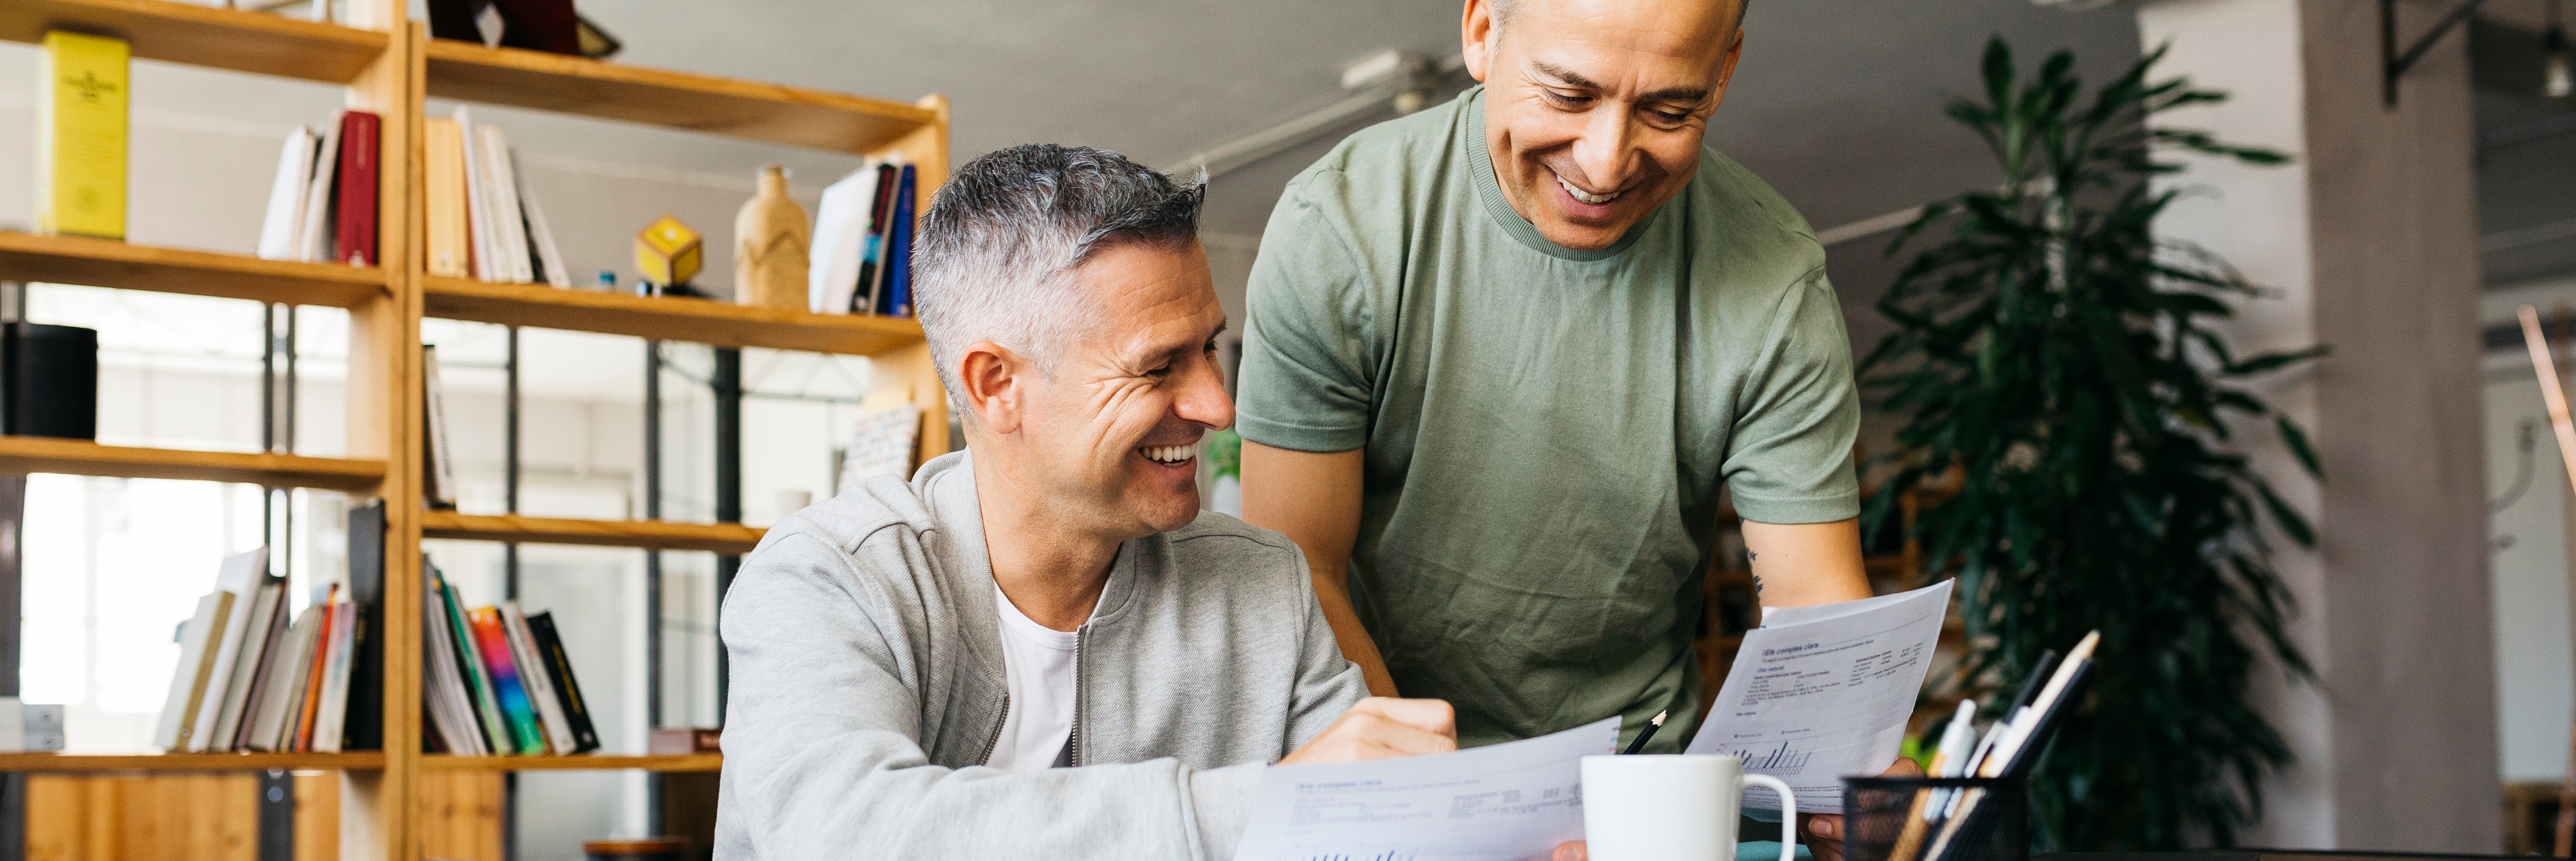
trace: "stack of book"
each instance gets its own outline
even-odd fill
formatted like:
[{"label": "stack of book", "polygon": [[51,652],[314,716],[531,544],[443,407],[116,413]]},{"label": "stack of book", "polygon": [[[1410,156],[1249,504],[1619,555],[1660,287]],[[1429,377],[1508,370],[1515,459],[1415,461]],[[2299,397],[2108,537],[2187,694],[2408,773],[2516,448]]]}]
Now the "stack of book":
[{"label": "stack of book", "polygon": [[424,735],[429,751],[461,755],[565,755],[594,751],[601,745],[550,612],[524,614],[514,601],[467,611],[455,588],[424,558],[424,703],[433,731]]},{"label": "stack of book", "polygon": [[379,115],[363,111],[346,111],[319,132],[301,126],[289,133],[282,149],[257,251],[261,258],[310,262],[330,261],[370,267],[377,258],[378,187],[381,122]]},{"label": "stack of book", "polygon": [[544,216],[500,128],[472,123],[465,108],[459,108],[452,118],[429,117],[424,124],[426,234],[429,275],[501,283],[542,283],[561,288],[571,286],[570,275]]},{"label": "stack of book", "polygon": [[915,166],[874,160],[826,188],[815,225],[809,267],[809,309],[816,313],[865,314],[912,317],[910,276],[917,176]]},{"label": "stack of book", "polygon": [[361,609],[338,584],[326,588],[304,612],[288,625],[284,579],[266,573],[266,550],[255,550],[225,559],[215,591],[200,600],[195,614],[180,631],[182,654],[162,710],[155,743],[169,752],[336,752],[364,747],[348,743],[361,734],[350,722],[353,683],[365,662],[357,657],[367,633]]}]

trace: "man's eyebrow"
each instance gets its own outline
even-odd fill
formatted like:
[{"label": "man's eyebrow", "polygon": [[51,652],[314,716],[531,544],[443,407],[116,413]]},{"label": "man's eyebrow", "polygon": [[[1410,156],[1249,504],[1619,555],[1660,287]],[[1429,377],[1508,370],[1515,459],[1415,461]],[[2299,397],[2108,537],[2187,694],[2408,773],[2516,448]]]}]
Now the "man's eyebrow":
[{"label": "man's eyebrow", "polygon": [[1208,341],[1214,341],[1219,336],[1230,329],[1230,321],[1221,319],[1219,325],[1215,331],[1210,334]]},{"label": "man's eyebrow", "polygon": [[1530,64],[1533,69],[1543,75],[1550,77],[1567,86],[1586,89],[1602,89],[1601,85],[1572,70],[1543,61],[1533,60]]},{"label": "man's eyebrow", "polygon": [[[1598,90],[1606,88],[1601,85],[1572,70],[1543,61],[1533,60],[1530,64],[1532,69],[1569,87]],[[1711,89],[1703,86],[1668,87],[1640,96],[1639,101],[1667,101],[1693,103],[1705,101],[1711,93]]]}]

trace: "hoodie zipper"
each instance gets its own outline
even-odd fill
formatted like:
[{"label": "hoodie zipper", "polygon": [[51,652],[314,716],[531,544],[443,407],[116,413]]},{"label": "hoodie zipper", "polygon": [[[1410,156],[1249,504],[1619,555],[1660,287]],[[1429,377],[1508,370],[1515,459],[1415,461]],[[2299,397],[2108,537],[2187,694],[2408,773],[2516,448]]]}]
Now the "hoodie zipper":
[{"label": "hoodie zipper", "polygon": [[1010,697],[1006,691],[1004,695],[1001,717],[993,726],[990,736],[981,753],[975,761],[979,764],[988,764],[991,753],[997,748],[999,739],[1006,724],[1011,706]]},{"label": "hoodie zipper", "polygon": [[1073,664],[1074,687],[1073,691],[1074,713],[1067,740],[1067,761],[1069,768],[1083,765],[1080,744],[1084,722],[1083,675],[1083,653],[1089,627],[1087,623],[1077,629],[1077,640]]}]

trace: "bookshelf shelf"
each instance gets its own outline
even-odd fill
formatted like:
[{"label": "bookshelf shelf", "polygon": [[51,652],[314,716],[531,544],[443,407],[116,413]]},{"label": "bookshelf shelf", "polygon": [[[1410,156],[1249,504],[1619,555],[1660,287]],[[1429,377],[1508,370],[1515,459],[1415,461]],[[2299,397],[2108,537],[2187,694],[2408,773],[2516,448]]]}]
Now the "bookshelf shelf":
[{"label": "bookshelf shelf", "polygon": [[47,29],[64,29],[118,36],[130,42],[134,57],[337,84],[353,82],[386,50],[390,38],[386,32],[352,28],[255,12],[164,0],[0,0],[0,40],[38,43]]},{"label": "bookshelf shelf", "polygon": [[939,119],[934,108],[803,88],[610,63],[527,50],[485,47],[465,42],[434,39],[426,47],[427,92],[430,96],[559,112],[727,135],[824,150],[866,154],[881,150]]},{"label": "bookshelf shelf", "polygon": [[19,280],[210,296],[266,302],[353,308],[386,293],[386,273],[379,268],[269,260],[231,254],[155,247],[94,238],[38,235],[0,231],[0,275]]},{"label": "bookshelf shelf", "polygon": [[387,757],[381,752],[357,752],[349,753],[228,753],[105,755],[72,755],[48,753],[20,753],[0,754],[0,772],[217,771],[281,769],[373,771],[383,768]]},{"label": "bookshelf shelf", "polygon": [[219,452],[100,445],[90,441],[22,436],[0,436],[0,472],[49,473],[110,477],[217,481],[349,491],[371,491],[386,478],[385,462],[378,460],[323,458],[278,454]]},{"label": "bookshelf shelf", "polygon": [[666,340],[699,342],[722,347],[752,347],[872,356],[923,342],[919,322],[904,318],[819,314],[754,307],[701,299],[645,297],[533,285],[501,284],[428,276],[423,281],[426,316],[532,327],[575,330]]},{"label": "bookshelf shelf", "polygon": [[696,754],[692,755],[584,755],[562,756],[478,756],[424,755],[420,760],[423,771],[492,771],[503,772],[549,770],[639,770],[659,772],[712,772],[721,770],[722,758],[720,754]]},{"label": "bookshelf shelf", "polygon": [[738,555],[749,552],[766,530],[730,523],[690,523],[569,519],[518,516],[467,515],[449,511],[423,511],[421,519],[423,538],[432,538],[604,546],[670,550],[696,550]]}]

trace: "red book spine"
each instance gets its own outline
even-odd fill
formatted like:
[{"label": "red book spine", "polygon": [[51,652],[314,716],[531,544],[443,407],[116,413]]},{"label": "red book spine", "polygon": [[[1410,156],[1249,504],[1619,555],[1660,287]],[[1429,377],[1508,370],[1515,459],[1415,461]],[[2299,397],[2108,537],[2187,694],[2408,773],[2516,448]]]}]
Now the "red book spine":
[{"label": "red book spine", "polygon": [[363,266],[378,265],[378,207],[380,135],[381,120],[378,114],[355,110],[344,112],[338,154],[337,223],[336,248],[339,262]]}]

